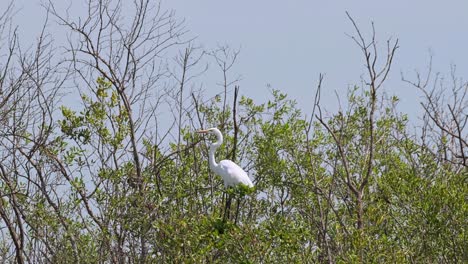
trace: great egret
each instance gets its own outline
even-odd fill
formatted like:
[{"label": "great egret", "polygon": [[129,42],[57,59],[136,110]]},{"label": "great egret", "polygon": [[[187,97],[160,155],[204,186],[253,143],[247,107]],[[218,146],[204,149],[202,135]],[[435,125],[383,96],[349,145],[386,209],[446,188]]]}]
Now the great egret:
[{"label": "great egret", "polygon": [[204,134],[214,134],[218,140],[210,144],[209,157],[209,164],[212,171],[223,178],[225,187],[235,186],[239,184],[243,184],[249,187],[253,187],[254,185],[250,179],[245,171],[239,166],[230,160],[222,160],[218,163],[216,162],[215,157],[215,152],[218,147],[223,143],[223,137],[221,132],[216,128],[209,128],[209,129],[197,131],[197,133]]}]

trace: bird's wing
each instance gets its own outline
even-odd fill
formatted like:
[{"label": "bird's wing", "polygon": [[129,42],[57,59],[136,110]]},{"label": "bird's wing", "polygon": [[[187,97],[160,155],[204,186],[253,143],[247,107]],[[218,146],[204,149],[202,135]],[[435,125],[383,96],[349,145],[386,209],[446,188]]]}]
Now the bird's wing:
[{"label": "bird's wing", "polygon": [[241,183],[246,185],[250,187],[254,187],[252,182],[245,171],[243,169],[233,162],[229,160],[223,160],[219,162],[220,168],[221,168],[219,173],[220,173],[224,180],[226,185],[228,186],[235,185]]}]

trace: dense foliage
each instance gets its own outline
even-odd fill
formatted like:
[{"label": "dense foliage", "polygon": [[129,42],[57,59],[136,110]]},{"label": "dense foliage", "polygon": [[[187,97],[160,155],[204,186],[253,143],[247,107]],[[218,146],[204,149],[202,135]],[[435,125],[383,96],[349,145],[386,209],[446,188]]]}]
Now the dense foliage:
[{"label": "dense foliage", "polygon": [[[128,26],[117,16],[120,6],[91,0],[89,18],[83,23],[75,23],[51,7],[50,11],[78,40],[67,48],[70,57],[55,66],[51,36],[43,35],[36,51],[21,54],[15,34],[0,47],[0,151],[0,227],[0,259],[7,261],[42,263],[314,263],[460,263],[468,261],[468,227],[467,112],[467,84],[454,82],[448,102],[420,83],[411,83],[428,95],[422,102],[425,110],[424,125],[416,130],[405,114],[397,112],[398,96],[386,96],[381,85],[390,69],[391,59],[383,69],[385,76],[375,74],[371,60],[368,85],[350,89],[339,111],[325,115],[317,96],[310,119],[284,91],[272,90],[269,102],[260,103],[240,95],[226,76],[237,55],[224,48],[207,55],[181,40],[183,33],[173,16],[160,10],[151,19],[137,14],[151,15],[148,2],[136,3],[134,22]],[[198,128],[219,127],[226,140],[217,153],[217,159],[232,159],[243,167],[255,182],[255,188],[251,190],[242,187],[225,191],[221,178],[208,169],[207,144],[211,139],[194,133]],[[214,58],[224,77],[224,90],[217,96],[206,99],[206,93],[187,88],[205,68],[196,66],[205,57]],[[179,49],[180,45],[188,45],[176,58],[174,68],[167,66],[161,55],[170,48]],[[235,196],[229,220],[222,219],[226,191]],[[359,46],[368,61],[375,55],[366,48],[376,44]],[[162,119],[160,113],[164,100],[171,106]],[[155,68],[160,63],[164,64],[163,70]],[[1,18],[7,21],[9,12]]]}]

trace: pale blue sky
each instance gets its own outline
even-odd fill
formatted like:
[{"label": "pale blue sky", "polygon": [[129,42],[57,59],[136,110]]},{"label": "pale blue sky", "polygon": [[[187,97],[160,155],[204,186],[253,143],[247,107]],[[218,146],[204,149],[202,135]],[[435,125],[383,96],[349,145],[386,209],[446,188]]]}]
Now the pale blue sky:
[{"label": "pale blue sky", "polygon": [[[400,110],[404,112],[417,113],[420,109],[417,100],[418,93],[412,88],[400,81],[400,72],[411,74],[416,70],[426,70],[430,49],[434,55],[434,70],[448,73],[451,64],[456,64],[459,76],[464,76],[468,70],[468,15],[468,1],[464,0],[451,1],[419,0],[407,1],[403,0],[387,1],[366,0],[362,1],[311,1],[243,0],[233,1],[211,0],[163,0],[163,7],[175,10],[178,17],[186,19],[186,25],[193,36],[198,36],[197,41],[206,48],[214,48],[218,44],[227,44],[236,48],[241,47],[241,54],[233,73],[242,75],[241,92],[259,100],[264,100],[268,84],[285,92],[298,101],[304,112],[308,112],[319,73],[326,74],[323,95],[323,102],[332,111],[336,103],[334,91],[342,95],[348,86],[360,83],[360,77],[364,72],[362,56],[358,49],[345,33],[353,33],[353,29],[345,14],[347,10],[356,20],[364,33],[370,33],[370,22],[375,21],[378,38],[383,45],[387,37],[400,38],[400,48],[397,53],[390,78],[385,88],[388,93],[395,93],[402,99]],[[16,5],[19,10],[17,21],[20,25],[23,39],[37,35],[38,26],[44,20],[39,6],[40,0],[17,0]],[[207,94],[214,94],[221,90],[215,84],[220,76],[209,76],[202,80]],[[0,6],[0,10],[10,1],[2,0]]]},{"label": "pale blue sky", "polygon": [[370,33],[370,21],[375,22],[378,38],[383,45],[387,37],[400,38],[400,48],[397,53],[391,77],[385,88],[390,93],[394,92],[402,98],[401,110],[405,112],[414,112],[419,110],[416,91],[400,81],[401,77],[400,72],[412,73],[416,70],[426,70],[430,49],[434,55],[434,70],[448,73],[451,64],[456,64],[460,76],[466,75],[468,68],[468,1],[401,0],[391,1],[377,1],[373,0],[357,1],[342,0],[338,1],[314,1],[308,0],[285,1],[257,0],[221,1],[217,0],[195,1],[172,0],[166,1],[166,5],[177,10],[178,15],[186,18],[188,27],[199,37],[199,41],[207,46],[227,43],[234,47],[242,47],[237,70],[244,77],[240,87],[244,92],[259,97],[265,93],[265,87],[267,83],[286,92],[298,101],[306,109],[312,99],[312,90],[315,86],[319,72],[326,74],[324,93],[326,104],[334,104],[334,89],[341,94],[348,85],[359,84],[360,76],[364,72],[363,59],[358,49],[345,33],[353,33],[353,29],[344,12],[349,12],[359,24],[364,33]]}]

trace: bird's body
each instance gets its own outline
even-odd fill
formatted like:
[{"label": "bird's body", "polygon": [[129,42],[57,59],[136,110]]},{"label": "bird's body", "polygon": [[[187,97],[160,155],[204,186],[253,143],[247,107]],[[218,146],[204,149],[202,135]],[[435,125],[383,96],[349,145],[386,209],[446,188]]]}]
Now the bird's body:
[{"label": "bird's body", "polygon": [[208,128],[210,129],[198,131],[198,133],[204,133],[213,134],[217,136],[217,141],[213,142],[210,146],[209,157],[209,164],[212,171],[223,178],[225,187],[234,186],[239,184],[243,184],[249,187],[253,187],[254,185],[250,179],[245,171],[239,166],[233,162],[229,160],[223,160],[217,163],[214,156],[216,149],[221,145],[223,141],[223,137],[220,131],[216,128]]},{"label": "bird's body", "polygon": [[254,187],[252,182],[245,171],[240,167],[236,164],[230,160],[223,160],[218,163],[218,167],[211,168],[214,172],[222,177],[224,181],[224,185],[227,187],[236,185],[241,183],[250,187]]}]

